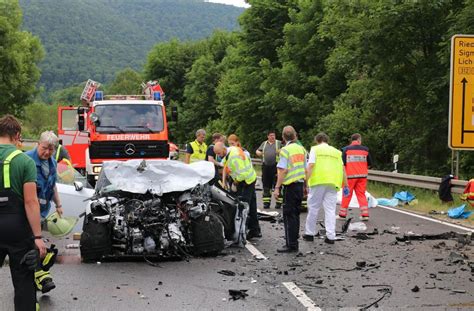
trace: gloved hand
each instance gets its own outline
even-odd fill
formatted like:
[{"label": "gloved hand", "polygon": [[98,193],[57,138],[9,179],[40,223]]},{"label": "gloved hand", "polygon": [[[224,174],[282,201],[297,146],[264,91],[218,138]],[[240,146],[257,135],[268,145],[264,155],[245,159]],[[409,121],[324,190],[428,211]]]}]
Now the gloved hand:
[{"label": "gloved hand", "polygon": [[24,265],[23,264],[27,266],[29,270],[34,271],[38,265],[39,261],[39,257],[38,250],[34,249],[33,249],[29,251],[23,256],[23,257],[20,262],[20,264]]},{"label": "gloved hand", "polygon": [[343,195],[344,197],[348,197],[350,193],[349,187],[348,186],[344,186],[343,189]]}]

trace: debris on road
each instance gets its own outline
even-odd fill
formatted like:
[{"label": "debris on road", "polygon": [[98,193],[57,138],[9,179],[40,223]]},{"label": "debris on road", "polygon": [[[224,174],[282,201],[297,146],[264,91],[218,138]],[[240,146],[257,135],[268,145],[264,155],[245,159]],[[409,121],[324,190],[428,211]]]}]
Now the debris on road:
[{"label": "debris on road", "polygon": [[414,240],[412,241],[435,240],[457,240],[465,244],[469,244],[472,240],[472,234],[468,233],[464,234],[465,233],[459,233],[451,231],[450,232],[446,232],[438,234],[420,234],[408,233],[401,236],[396,236],[396,240],[400,242],[404,242]]},{"label": "debris on road", "polygon": [[410,290],[413,292],[419,292],[420,290],[420,288],[416,285],[415,287]]},{"label": "debris on road", "polygon": [[221,270],[217,272],[217,273],[228,276],[235,276],[236,274],[236,273],[230,270]]},{"label": "debris on road", "polygon": [[365,223],[361,222],[357,222],[353,223],[350,223],[348,227],[348,230],[351,231],[363,231],[367,230],[367,227]]},{"label": "debris on road", "polygon": [[236,301],[234,300],[244,299],[248,296],[247,291],[249,290],[245,289],[237,290],[230,289],[228,290],[230,297],[231,295],[230,299]]},{"label": "debris on road", "polygon": [[275,211],[274,212],[270,211],[265,211],[258,209],[257,210],[257,215],[259,220],[264,221],[268,221],[272,223],[277,222],[281,214]]},{"label": "debris on road", "polygon": [[383,287],[379,289],[376,291],[383,293],[383,295],[374,302],[370,304],[359,309],[359,310],[363,311],[368,310],[373,306],[378,307],[378,303],[386,297],[390,297],[392,293],[393,289],[391,285],[362,285],[363,288],[368,287]]}]

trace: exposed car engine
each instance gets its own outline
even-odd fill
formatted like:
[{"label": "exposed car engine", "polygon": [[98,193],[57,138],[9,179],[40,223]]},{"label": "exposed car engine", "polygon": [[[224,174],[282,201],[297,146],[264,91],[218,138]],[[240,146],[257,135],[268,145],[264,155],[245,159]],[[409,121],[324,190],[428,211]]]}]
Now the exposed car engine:
[{"label": "exposed car engine", "polygon": [[81,256],[86,263],[108,258],[138,257],[183,258],[193,255],[216,255],[224,249],[225,245],[232,245],[243,246],[245,242],[245,223],[248,211],[248,205],[238,200],[222,189],[208,184],[198,184],[189,190],[168,192],[159,195],[150,191],[140,193],[118,190],[105,174],[101,174],[96,191],[96,195],[91,201],[84,222],[83,232],[81,238]]}]

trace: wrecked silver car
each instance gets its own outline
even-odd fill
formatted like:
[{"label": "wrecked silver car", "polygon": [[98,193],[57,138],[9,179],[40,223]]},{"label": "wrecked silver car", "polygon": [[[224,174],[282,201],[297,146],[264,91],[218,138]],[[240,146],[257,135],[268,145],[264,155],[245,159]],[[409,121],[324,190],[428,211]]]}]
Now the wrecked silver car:
[{"label": "wrecked silver car", "polygon": [[214,165],[208,162],[198,162],[188,165],[178,161],[158,160],[130,160],[125,162],[111,161],[104,163],[96,188],[94,197],[90,201],[86,210],[80,246],[81,255],[83,262],[92,262],[109,258],[132,258],[143,257],[146,261],[150,258],[184,258],[194,255],[214,256],[221,252],[225,246],[236,245],[242,247],[245,243],[245,233],[248,204],[239,200],[217,186],[210,184],[214,176]]}]

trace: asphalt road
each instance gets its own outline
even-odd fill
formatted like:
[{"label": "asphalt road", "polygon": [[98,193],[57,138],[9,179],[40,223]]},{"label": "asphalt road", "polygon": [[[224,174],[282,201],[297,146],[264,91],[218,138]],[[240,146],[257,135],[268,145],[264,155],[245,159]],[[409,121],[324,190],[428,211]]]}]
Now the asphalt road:
[{"label": "asphalt road", "polygon": [[[371,218],[367,225],[366,233],[378,229],[379,234],[369,236],[368,240],[356,239],[357,232],[349,232],[344,240],[332,245],[325,244],[320,238],[312,242],[300,241],[300,254],[277,254],[276,249],[283,244],[282,223],[261,222],[263,238],[255,241],[254,246],[266,256],[268,260],[256,260],[247,249],[227,249],[225,255],[214,258],[194,258],[188,261],[161,262],[159,267],[154,267],[142,262],[105,262],[94,264],[81,264],[77,249],[66,249],[66,245],[76,243],[71,237],[57,241],[62,254],[62,263],[53,266],[53,274],[57,288],[46,295],[38,295],[42,310],[260,310],[306,310],[301,301],[307,297],[316,307],[326,310],[349,309],[354,310],[368,306],[384,296],[378,304],[379,309],[411,309],[415,310],[474,309],[474,283],[473,266],[468,265],[474,261],[473,244],[467,246],[451,240],[396,242],[396,234],[383,233],[384,230],[430,234],[461,230],[377,207],[371,210]],[[13,310],[13,290],[8,267],[0,270],[0,310]],[[230,299],[228,289],[247,290],[248,297],[234,301]],[[295,297],[283,283],[292,282],[307,295]],[[461,262],[452,263],[449,256],[453,253],[468,257]],[[224,269],[234,271],[236,276],[225,276],[216,272]],[[357,262],[365,262],[365,267],[356,270]],[[306,214],[301,214],[301,225],[303,229]],[[350,215],[359,218],[354,209]],[[343,223],[338,221],[339,228]]]}]

